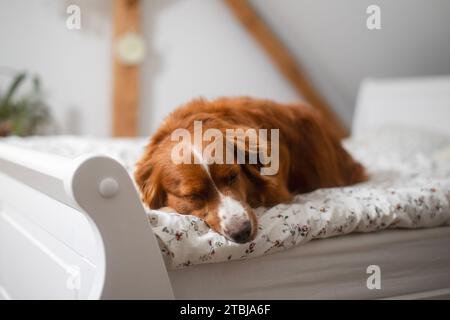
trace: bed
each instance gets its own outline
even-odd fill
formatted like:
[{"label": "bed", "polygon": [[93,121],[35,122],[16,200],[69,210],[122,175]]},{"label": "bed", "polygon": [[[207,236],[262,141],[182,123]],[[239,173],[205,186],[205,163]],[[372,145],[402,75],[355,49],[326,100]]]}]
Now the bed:
[{"label": "bed", "polygon": [[[145,145],[146,139],[103,139],[67,137],[10,138],[0,142],[0,297],[7,299],[34,298],[78,299],[154,298],[159,299],[216,299],[401,298],[448,298],[450,294],[450,174],[450,132],[444,121],[449,118],[450,87],[448,78],[434,80],[382,81],[366,81],[361,88],[353,129],[354,136],[345,141],[345,147],[368,167],[372,175],[370,182],[347,188],[331,188],[297,196],[293,204],[258,209],[261,227],[254,242],[244,245],[230,243],[211,231],[198,219],[169,212],[150,210],[142,205],[130,175],[134,163]],[[381,271],[381,289],[369,289],[368,282],[374,267]],[[404,106],[409,92],[413,86],[421,89],[415,91],[414,103],[406,117]],[[424,126],[422,113],[428,117]]]}]

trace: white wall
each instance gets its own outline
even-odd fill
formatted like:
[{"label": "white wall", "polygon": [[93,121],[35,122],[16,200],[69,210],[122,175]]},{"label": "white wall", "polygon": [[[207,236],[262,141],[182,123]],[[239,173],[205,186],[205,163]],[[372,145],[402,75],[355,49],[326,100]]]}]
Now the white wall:
[{"label": "white wall", "polygon": [[[24,70],[41,75],[48,102],[60,127],[60,133],[82,133],[105,136],[110,134],[111,100],[111,56],[110,52],[111,40],[111,1],[97,1],[25,0],[0,0],[0,88],[4,88],[10,80],[10,72]],[[82,29],[70,31],[66,27],[66,8],[69,3],[80,4],[82,9]]]},{"label": "white wall", "polygon": [[167,114],[177,106],[199,96],[210,98],[227,95],[251,95],[283,101],[295,101],[299,99],[295,92],[276,70],[258,46],[239,25],[221,0],[187,0],[181,1],[163,0],[144,1],[143,12],[143,28],[150,46],[148,57],[142,68],[142,84],[143,88],[141,98],[143,109],[140,120],[141,133],[150,133]]}]

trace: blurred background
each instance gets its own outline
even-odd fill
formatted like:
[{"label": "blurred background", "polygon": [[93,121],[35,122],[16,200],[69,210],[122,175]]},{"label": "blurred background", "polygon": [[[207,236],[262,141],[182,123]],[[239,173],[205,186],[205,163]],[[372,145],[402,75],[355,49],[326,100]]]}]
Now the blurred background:
[{"label": "blurred background", "polygon": [[[115,91],[131,91],[126,81],[130,71],[115,66],[117,46],[123,36],[117,33],[115,0],[0,0],[0,95],[4,119],[11,118],[11,110],[21,110],[3,127],[4,135],[14,133],[23,135],[39,133],[33,126],[40,121],[52,122],[50,133],[110,136],[114,134]],[[450,75],[450,0],[338,0],[250,0],[250,5],[301,67],[303,73],[346,126],[350,127],[360,82],[366,78],[388,78]],[[135,41],[135,61],[125,68],[138,68],[136,97],[137,111],[136,135],[147,135],[153,132],[164,116],[176,107],[192,98],[202,96],[209,98],[227,95],[248,95],[286,102],[298,101],[301,97],[290,81],[280,72],[268,54],[240,22],[223,0],[140,0],[138,16],[139,28],[130,30],[139,37]],[[366,25],[367,16],[366,9],[373,3],[381,8],[381,30],[369,30]],[[71,4],[80,7],[81,27],[72,29],[66,25],[73,12],[66,11]],[[114,82],[115,78],[125,74],[125,81]]]}]

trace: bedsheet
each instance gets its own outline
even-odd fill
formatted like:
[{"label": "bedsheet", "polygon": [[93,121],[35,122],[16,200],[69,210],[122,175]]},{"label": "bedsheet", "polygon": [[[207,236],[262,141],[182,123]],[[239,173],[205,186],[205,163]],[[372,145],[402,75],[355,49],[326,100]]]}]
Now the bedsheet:
[{"label": "bedsheet", "polygon": [[[281,204],[271,208],[256,208],[258,219],[258,233],[254,241],[246,244],[235,244],[209,229],[205,223],[197,217],[162,211],[146,209],[149,221],[157,237],[168,268],[173,269],[199,264],[244,259],[265,255],[309,242],[314,239],[327,238],[357,232],[371,232],[391,228],[427,228],[450,224],[450,138],[439,134],[407,128],[383,128],[343,141],[344,145],[368,170],[370,177],[369,181],[349,187],[320,189],[310,193],[297,195],[291,204]],[[147,142],[147,138],[127,139],[114,139],[66,136],[55,137],[9,138],[2,140],[8,143],[53,153],[68,157],[74,157],[89,152],[107,154],[119,160],[132,175],[134,165],[141,154]]]}]

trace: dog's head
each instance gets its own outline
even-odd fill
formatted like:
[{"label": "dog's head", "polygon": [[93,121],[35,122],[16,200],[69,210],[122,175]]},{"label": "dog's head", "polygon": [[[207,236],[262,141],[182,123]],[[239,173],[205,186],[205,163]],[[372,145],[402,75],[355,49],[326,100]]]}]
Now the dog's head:
[{"label": "dog's head", "polygon": [[[182,214],[191,214],[203,219],[212,229],[235,242],[244,243],[253,239],[257,232],[257,219],[252,208],[261,205],[267,205],[268,200],[279,194],[279,190],[273,177],[261,175],[260,171],[261,163],[252,163],[238,164],[236,160],[240,151],[246,156],[253,152],[245,142],[223,140],[223,146],[225,150],[231,146],[235,147],[232,156],[233,162],[227,161],[225,151],[221,162],[214,150],[215,161],[212,161],[192,143],[181,144],[171,139],[171,132],[162,130],[155,135],[137,166],[135,173],[135,179],[140,189],[143,201],[152,209],[156,209],[167,206]],[[213,128],[223,133],[226,128],[234,125],[217,119],[203,119],[203,128]],[[190,163],[180,163],[172,158],[175,149],[181,147]],[[193,127],[191,122],[186,128],[193,135]]]}]

